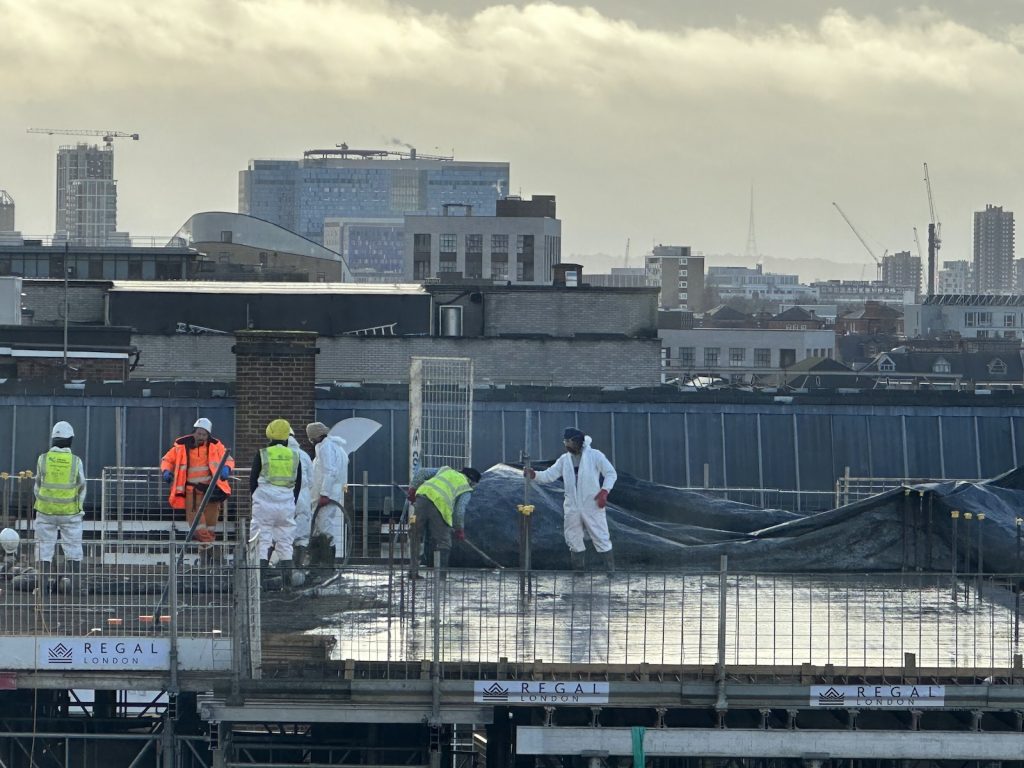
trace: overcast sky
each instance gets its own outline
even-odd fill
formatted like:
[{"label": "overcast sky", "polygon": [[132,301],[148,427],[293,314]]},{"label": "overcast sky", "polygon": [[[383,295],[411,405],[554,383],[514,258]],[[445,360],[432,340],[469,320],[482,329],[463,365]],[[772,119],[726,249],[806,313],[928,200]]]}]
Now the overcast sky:
[{"label": "overcast sky", "polygon": [[929,215],[921,165],[927,160],[944,237],[942,259],[971,258],[972,212],[990,203],[1017,210],[1024,190],[1024,4],[1019,0],[949,0],[901,7],[891,0],[852,0],[830,6],[810,0],[650,0],[495,4],[484,0],[389,2],[381,0],[0,0],[0,186],[17,199],[17,227],[27,234],[52,234],[56,146],[74,139],[26,134],[27,127],[92,128],[140,132],[142,139],[116,144],[120,228],[138,235],[171,235],[194,211],[237,210],[237,173],[252,158],[297,158],[307,148],[332,146],[379,147],[397,139],[426,152],[454,150],[456,158],[511,162],[513,191],[556,195],[563,224],[563,255],[606,253],[620,257],[630,237],[634,259],[656,242],[687,245],[709,254],[745,254],[752,184],[759,252],[773,259],[826,259],[853,265],[835,276],[857,277],[871,259],[830,203],[837,200],[877,253],[914,248],[913,226],[924,236]]}]

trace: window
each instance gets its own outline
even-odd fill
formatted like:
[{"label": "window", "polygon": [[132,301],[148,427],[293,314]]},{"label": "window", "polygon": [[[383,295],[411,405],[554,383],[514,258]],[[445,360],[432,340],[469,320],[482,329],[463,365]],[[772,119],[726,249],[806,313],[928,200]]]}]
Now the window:
[{"label": "window", "polygon": [[989,338],[989,330],[980,329],[976,331],[976,338]]},{"label": "window", "polygon": [[1007,366],[1005,362],[998,358],[994,358],[988,365],[989,374],[1000,375],[1005,375],[1007,371]]},{"label": "window", "polygon": [[754,367],[765,368],[771,367],[771,348],[755,348],[754,353]]},{"label": "window", "polygon": [[720,348],[705,347],[704,350],[704,365],[707,367],[717,367],[719,363]]},{"label": "window", "polygon": [[491,270],[491,279],[496,280],[508,280],[508,268],[507,255],[500,258],[495,258],[495,255],[492,255]]},{"label": "window", "polygon": [[730,367],[741,367],[745,365],[746,361],[746,352],[745,348],[729,348],[729,363]]},{"label": "window", "polygon": [[939,374],[947,374],[951,372],[951,366],[948,360],[941,357],[935,361],[932,367],[932,372]]},{"label": "window", "polygon": [[414,252],[419,253],[424,253],[429,255],[431,248],[431,234],[418,233],[414,235]]},{"label": "window", "polygon": [[692,368],[695,364],[695,347],[679,347],[678,352],[679,366],[683,368]]},{"label": "window", "polygon": [[1009,328],[1015,328],[1017,325],[1017,315],[1013,313],[1004,313],[1003,323],[1004,327]]},{"label": "window", "polygon": [[887,357],[883,357],[878,366],[879,370],[885,372],[894,372],[896,368],[895,364],[892,359],[886,356]]},{"label": "window", "polygon": [[483,236],[480,234],[470,234],[465,236],[465,246],[467,254],[478,253],[482,253],[483,247]]},{"label": "window", "polygon": [[441,234],[439,237],[439,249],[441,253],[455,253],[457,249],[457,234]]},{"label": "window", "polygon": [[491,249],[492,253],[508,253],[509,243],[508,235],[496,234],[491,235]]}]

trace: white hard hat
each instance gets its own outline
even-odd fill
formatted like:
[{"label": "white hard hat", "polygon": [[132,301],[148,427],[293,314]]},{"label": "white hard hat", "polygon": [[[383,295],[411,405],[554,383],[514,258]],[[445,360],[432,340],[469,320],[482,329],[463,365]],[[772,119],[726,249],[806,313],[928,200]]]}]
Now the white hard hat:
[{"label": "white hard hat", "polygon": [[0,531],[0,547],[8,554],[14,554],[17,550],[20,543],[20,536],[16,531],[9,527]]},{"label": "white hard hat", "polygon": [[212,433],[212,425],[211,421],[207,418],[201,417],[193,424],[193,428],[201,428],[205,430],[210,433]]},{"label": "white hard hat", "polygon": [[52,426],[51,439],[69,439],[74,437],[74,431],[71,425],[65,421],[59,421]]}]

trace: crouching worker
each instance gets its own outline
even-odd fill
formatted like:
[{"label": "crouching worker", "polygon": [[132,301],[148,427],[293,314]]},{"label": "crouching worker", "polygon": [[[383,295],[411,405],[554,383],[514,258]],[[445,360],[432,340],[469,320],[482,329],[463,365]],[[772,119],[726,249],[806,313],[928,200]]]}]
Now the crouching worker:
[{"label": "crouching worker", "polygon": [[5,528],[0,533],[0,582],[10,581],[12,588],[24,592],[32,592],[37,585],[37,571],[26,563],[20,550],[21,537],[13,528]]},{"label": "crouching worker", "polygon": [[69,423],[61,420],[53,426],[51,434],[52,447],[38,458],[34,487],[35,529],[43,588],[48,587],[58,536],[68,572],[57,584],[61,592],[79,591],[83,555],[83,507],[86,490],[85,474],[82,460],[70,452],[75,432]]},{"label": "crouching worker", "polygon": [[292,587],[293,571],[293,543],[295,532],[295,510],[302,479],[300,458],[297,451],[288,445],[290,426],[284,418],[270,421],[266,429],[268,445],[257,453],[252,463],[250,478],[250,489],[252,501],[252,521],[254,532],[258,537],[260,565],[264,575],[267,575],[271,546],[277,551],[284,589]]},{"label": "crouching worker", "polygon": [[440,552],[440,566],[443,574],[448,569],[453,533],[457,540],[465,540],[464,528],[465,512],[475,487],[480,482],[481,474],[470,466],[458,471],[447,466],[436,469],[421,469],[415,475],[409,488],[409,498],[413,503],[412,542],[410,578],[418,578],[418,566],[420,555],[420,543],[425,533],[432,545],[429,562],[433,563],[432,550]]}]

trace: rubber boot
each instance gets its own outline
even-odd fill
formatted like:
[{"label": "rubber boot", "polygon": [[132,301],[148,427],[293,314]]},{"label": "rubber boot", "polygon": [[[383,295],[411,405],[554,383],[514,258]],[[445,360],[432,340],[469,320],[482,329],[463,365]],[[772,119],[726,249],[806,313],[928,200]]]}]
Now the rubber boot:
[{"label": "rubber boot", "polygon": [[40,561],[37,565],[38,581],[37,579],[36,593],[45,595],[52,591],[51,577],[52,571],[52,563],[45,561]]},{"label": "rubber boot", "polygon": [[282,590],[286,591],[290,590],[293,585],[294,560],[282,560],[278,562],[278,569],[280,572],[282,584]]},{"label": "rubber boot", "polygon": [[615,571],[614,557],[613,550],[607,550],[609,551],[597,553],[602,565],[602,569],[610,574]]},{"label": "rubber boot", "polygon": [[294,567],[298,569],[304,568],[306,564],[306,559],[307,547],[304,545],[294,545],[293,550],[293,559]]},{"label": "rubber boot", "polygon": [[82,565],[81,561],[65,561],[66,575],[60,579],[59,588],[62,594],[78,596],[80,594],[82,585],[81,570]]},{"label": "rubber boot", "polygon": [[570,554],[572,570],[577,571],[584,571],[586,566],[586,552],[584,551],[580,552],[570,551]]}]

